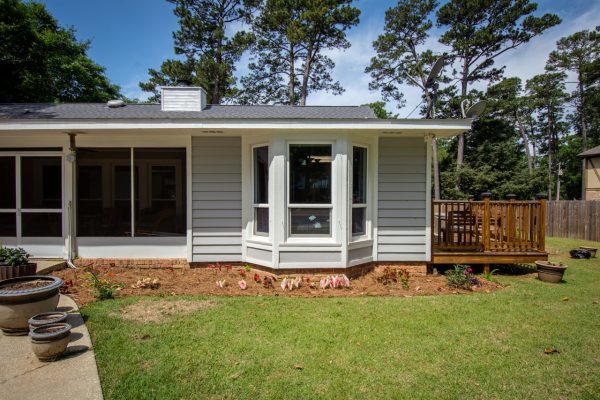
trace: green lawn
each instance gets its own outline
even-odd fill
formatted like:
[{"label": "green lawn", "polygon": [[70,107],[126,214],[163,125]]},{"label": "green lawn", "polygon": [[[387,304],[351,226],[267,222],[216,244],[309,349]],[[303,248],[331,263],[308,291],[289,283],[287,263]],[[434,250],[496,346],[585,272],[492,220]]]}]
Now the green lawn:
[{"label": "green lawn", "polygon": [[[600,258],[589,260],[569,260],[564,252],[587,242],[547,238],[547,248],[562,254],[550,256],[553,261],[561,260],[570,266],[565,275],[566,283],[558,285],[540,282],[532,275],[497,277],[508,288],[491,294],[458,295],[403,298],[374,297],[342,298],[216,297],[217,306],[191,315],[174,317],[161,324],[147,324],[125,321],[114,314],[123,306],[141,299],[133,298],[91,304],[83,310],[93,337],[105,399],[276,399],[280,398],[301,399],[414,399],[500,398],[511,399],[600,399]],[[545,355],[545,347],[556,348],[560,353]]]}]

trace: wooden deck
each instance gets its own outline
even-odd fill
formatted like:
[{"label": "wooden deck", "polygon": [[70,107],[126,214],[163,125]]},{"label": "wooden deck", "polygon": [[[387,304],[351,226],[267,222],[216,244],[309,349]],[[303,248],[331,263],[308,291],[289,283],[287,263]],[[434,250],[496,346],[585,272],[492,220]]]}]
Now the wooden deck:
[{"label": "wooden deck", "polygon": [[545,225],[546,201],[490,201],[488,197],[482,201],[432,201],[432,264],[498,264],[529,263],[539,260],[547,260],[548,255],[545,249]]}]

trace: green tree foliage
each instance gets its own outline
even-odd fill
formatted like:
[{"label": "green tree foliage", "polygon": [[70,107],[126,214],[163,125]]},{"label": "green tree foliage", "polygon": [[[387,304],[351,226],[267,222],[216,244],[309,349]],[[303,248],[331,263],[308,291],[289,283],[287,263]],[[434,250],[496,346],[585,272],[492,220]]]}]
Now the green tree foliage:
[{"label": "green tree foliage", "polygon": [[565,106],[568,96],[566,92],[564,83],[566,76],[563,72],[539,74],[527,81],[526,89],[531,101],[531,105],[535,121],[535,139],[540,151],[545,155],[547,180],[547,192],[551,199],[558,174],[560,163],[558,156],[560,141],[568,131],[568,125],[565,120]]},{"label": "green tree foliage", "polygon": [[183,59],[167,59],[159,69],[149,69],[148,73],[151,78],[146,82],[140,82],[140,89],[153,94],[150,100],[157,101],[160,97],[160,86],[174,85],[180,79],[189,80],[192,84],[204,87],[207,91],[208,101],[214,104],[219,104],[225,99],[235,96],[235,65],[253,41],[253,34],[240,30],[229,36],[228,31],[233,26],[246,20],[259,0],[167,0],[175,5],[174,14],[179,18],[179,30],[173,33],[175,53],[183,56]]},{"label": "green tree foliage", "polygon": [[437,6],[437,2],[433,0],[400,0],[395,7],[388,9],[385,14],[384,32],[372,43],[377,55],[371,59],[370,65],[366,67],[366,72],[371,74],[372,80],[368,87],[372,90],[380,90],[385,101],[394,100],[400,108],[404,103],[401,85],[406,84],[420,88],[426,96],[430,95],[426,89],[426,82],[429,71],[428,66],[432,64],[439,55],[435,55],[429,50],[422,50],[418,47],[422,47],[429,36],[429,32],[433,25],[430,16]]},{"label": "green tree foliage", "polygon": [[361,105],[363,106],[367,106],[371,108],[375,114],[377,118],[382,119],[396,119],[400,116],[398,115],[388,111],[385,109],[386,103],[381,101],[376,101],[378,102],[374,102]]},{"label": "green tree foliage", "polygon": [[264,0],[259,8],[257,16],[253,19],[252,30],[257,38],[252,50],[254,60],[249,65],[249,74],[241,79],[242,90],[238,99],[239,103],[260,104],[278,103],[280,104],[305,105],[308,96],[311,92],[323,90],[338,94],[344,91],[339,82],[333,80],[331,72],[334,67],[334,61],[322,52],[328,50],[349,48],[350,44],[346,38],[346,31],[359,22],[360,11],[351,5],[352,0]]},{"label": "green tree foliage", "polygon": [[560,39],[557,43],[557,48],[550,53],[547,63],[547,70],[554,71],[573,72],[576,76],[576,80],[577,88],[570,97],[575,107],[576,111],[574,122],[578,129],[581,139],[583,150],[587,150],[588,134],[588,121],[587,114],[589,110],[586,103],[587,97],[585,94],[591,83],[593,76],[589,77],[586,73],[591,63],[597,60],[600,55],[600,31],[598,27],[596,31],[583,30],[566,37]]},{"label": "green tree foliage", "polygon": [[[494,82],[501,78],[504,67],[495,67],[495,58],[529,41],[551,27],[560,23],[560,18],[553,14],[546,14],[540,17],[531,15],[537,8],[537,4],[526,0],[450,0],[437,10],[437,21],[439,26],[446,29],[439,41],[450,47],[450,58],[455,62],[453,74],[460,84],[460,94],[462,99],[467,97],[469,85],[478,81]],[[461,168],[464,158],[464,133],[458,136],[457,167]]]},{"label": "green tree foliage", "polygon": [[87,55],[90,42],[81,42],[76,39],[74,30],[62,28],[42,4],[17,0],[0,0],[0,102],[101,102],[119,97],[119,88],[106,78],[104,68],[93,62]]}]

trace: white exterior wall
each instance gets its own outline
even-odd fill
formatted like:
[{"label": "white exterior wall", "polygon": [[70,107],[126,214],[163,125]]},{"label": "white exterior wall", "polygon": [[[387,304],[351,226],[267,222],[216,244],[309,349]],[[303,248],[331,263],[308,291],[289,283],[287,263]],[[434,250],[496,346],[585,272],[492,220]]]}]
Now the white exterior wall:
[{"label": "white exterior wall", "polygon": [[377,261],[429,261],[429,255],[427,233],[427,227],[429,223],[427,212],[428,193],[427,184],[428,179],[427,144],[422,138],[399,138],[385,137],[379,139],[378,178],[378,210]]},{"label": "white exterior wall", "polygon": [[241,137],[192,137],[192,262],[229,262],[242,261],[242,182],[241,159]]}]

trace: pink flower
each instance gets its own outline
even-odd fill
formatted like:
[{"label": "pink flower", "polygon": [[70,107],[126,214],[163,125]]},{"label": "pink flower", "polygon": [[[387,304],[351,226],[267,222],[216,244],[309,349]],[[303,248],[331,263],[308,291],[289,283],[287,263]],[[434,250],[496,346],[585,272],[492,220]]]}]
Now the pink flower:
[{"label": "pink flower", "polygon": [[238,283],[239,286],[241,290],[246,290],[247,288],[247,284],[245,280],[240,280]]}]

